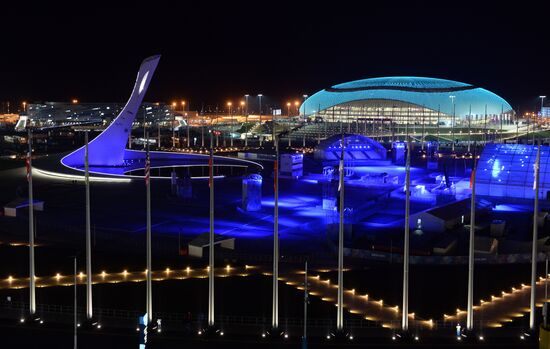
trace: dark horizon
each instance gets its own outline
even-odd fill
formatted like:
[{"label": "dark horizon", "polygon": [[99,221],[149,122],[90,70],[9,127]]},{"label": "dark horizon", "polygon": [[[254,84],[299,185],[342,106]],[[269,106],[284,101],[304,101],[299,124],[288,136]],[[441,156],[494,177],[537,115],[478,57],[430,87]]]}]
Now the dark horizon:
[{"label": "dark horizon", "polygon": [[264,94],[267,103],[279,104],[339,83],[373,77],[406,75],[442,78],[464,82],[488,89],[506,99],[520,113],[540,107],[539,95],[550,95],[550,76],[546,62],[550,49],[546,43],[550,30],[544,25],[548,4],[537,5],[526,10],[500,4],[498,8],[481,4],[450,7],[422,2],[415,5],[347,4],[332,9],[319,4],[240,4],[175,5],[169,4],[149,9],[114,7],[83,6],[78,8],[56,7],[42,5],[25,8],[7,7],[3,45],[6,50],[0,57],[0,102],[11,101],[12,109],[22,101],[69,101],[75,97],[82,102],[124,102],[128,96],[140,62],[149,55],[163,55],[145,101],[169,101],[183,99],[191,102],[191,109],[200,110],[202,105],[218,105],[223,108],[227,100],[238,101],[245,94]]}]

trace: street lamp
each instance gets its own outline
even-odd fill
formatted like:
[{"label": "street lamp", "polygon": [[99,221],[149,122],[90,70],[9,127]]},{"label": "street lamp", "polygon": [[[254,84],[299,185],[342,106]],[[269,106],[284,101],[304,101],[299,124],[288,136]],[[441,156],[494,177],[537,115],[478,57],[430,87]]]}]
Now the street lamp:
[{"label": "street lamp", "polygon": [[182,106],[182,112],[185,114],[186,118],[186,140],[187,148],[191,147],[190,146],[190,132],[189,117],[189,113],[185,113],[185,111],[186,101],[182,100],[181,102]]},{"label": "street lamp", "polygon": [[287,102],[287,115],[289,119],[290,116],[290,111],[291,103],[289,102]]},{"label": "street lamp", "polygon": [[[249,94],[245,94],[245,123],[248,124],[248,102]],[[247,142],[248,135],[248,131],[245,127],[245,147],[249,146],[248,145],[248,140]],[[248,125],[245,126],[248,127]]]},{"label": "street lamp", "polygon": [[175,148],[175,113],[177,104],[176,102],[172,102],[172,111],[173,115],[172,128],[172,148]]},{"label": "street lamp", "polygon": [[262,110],[261,103],[263,95],[264,94],[258,94],[259,100],[259,119],[260,141],[260,146],[262,146],[261,130],[262,126]]},{"label": "street lamp", "polygon": [[229,117],[230,115],[230,120],[231,124],[230,129],[230,146],[233,147],[233,139],[232,135],[233,129],[233,120],[231,110],[232,102],[228,101],[230,102],[227,102]]},{"label": "street lamp", "polygon": [[79,102],[78,99],[72,99],[72,104],[77,104]]},{"label": "street lamp", "polygon": [[[306,118],[306,101],[308,97],[308,95],[306,94],[303,95],[304,100],[303,105],[304,109],[303,118],[303,122],[305,122]],[[303,134],[303,140],[302,144],[305,152],[305,149],[305,132]]]},{"label": "street lamp", "polygon": [[455,139],[454,139],[455,117],[455,100],[456,96],[454,95],[450,95],[449,98],[451,99],[453,108],[453,112],[451,125],[452,137],[452,150],[454,153],[455,148],[454,145]]},{"label": "street lamp", "polygon": [[22,103],[23,108],[23,112],[26,112],[26,107],[27,103],[28,102],[24,101]]}]

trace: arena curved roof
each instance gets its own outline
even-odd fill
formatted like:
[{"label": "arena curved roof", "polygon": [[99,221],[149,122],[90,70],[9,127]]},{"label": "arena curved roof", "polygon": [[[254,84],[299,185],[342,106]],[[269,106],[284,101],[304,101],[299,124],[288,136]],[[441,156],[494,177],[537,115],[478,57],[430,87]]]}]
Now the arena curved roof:
[{"label": "arena curved roof", "polygon": [[320,91],[306,99],[300,108],[301,114],[311,115],[320,110],[324,110],[337,105],[356,101],[375,100],[394,100],[413,104],[435,110],[441,110],[443,114],[453,115],[453,99],[449,96],[454,96],[456,117],[464,117],[470,113],[470,105],[472,115],[484,115],[486,106],[488,115],[512,112],[512,107],[508,102],[499,96],[485,89],[461,82],[443,79],[420,77],[381,77],[377,78],[364,79],[335,85]]}]

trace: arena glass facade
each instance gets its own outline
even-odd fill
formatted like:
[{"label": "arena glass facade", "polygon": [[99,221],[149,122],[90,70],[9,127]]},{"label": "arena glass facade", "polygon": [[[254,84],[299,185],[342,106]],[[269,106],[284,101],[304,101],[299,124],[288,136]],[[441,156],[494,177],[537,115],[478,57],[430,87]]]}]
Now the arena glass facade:
[{"label": "arena glass facade", "polygon": [[[510,197],[532,199],[535,193],[534,186],[534,167],[536,160],[537,146],[521,144],[487,144],[484,149],[479,159],[476,177],[476,191],[478,195],[483,195],[503,197]],[[539,198],[544,199],[550,197],[550,147],[546,146],[541,146],[539,182]]]},{"label": "arena glass facade", "polygon": [[514,122],[514,111],[508,102],[499,96],[487,90],[468,84],[449,80],[420,77],[385,77],[360,80],[336,85],[318,92],[306,99],[300,108],[300,114],[312,118],[321,119],[325,122],[391,122],[397,124],[461,126],[472,125],[483,125],[489,127]]}]

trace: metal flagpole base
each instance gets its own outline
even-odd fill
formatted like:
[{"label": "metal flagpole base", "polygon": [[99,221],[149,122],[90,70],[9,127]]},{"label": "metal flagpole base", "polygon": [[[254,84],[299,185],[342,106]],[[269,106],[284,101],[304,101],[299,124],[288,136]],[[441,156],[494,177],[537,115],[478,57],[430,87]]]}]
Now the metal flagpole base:
[{"label": "metal flagpole base", "polygon": [[345,330],[333,330],[327,334],[325,338],[326,340],[331,342],[340,343],[349,342],[354,340],[354,338],[353,334],[349,331]]},{"label": "metal flagpole base", "polygon": [[92,317],[91,319],[85,319],[85,320],[78,323],[77,326],[79,329],[88,330],[100,330],[102,329],[102,325],[98,319]]},{"label": "metal flagpole base", "polygon": [[478,330],[466,330],[466,329],[456,336],[457,341],[461,342],[470,343],[483,343],[485,342],[485,338],[482,331]]},{"label": "metal flagpole base", "polygon": [[215,325],[210,326],[210,325],[200,329],[197,331],[197,335],[202,338],[205,338],[210,339],[223,337],[225,334],[223,330],[219,327]]},{"label": "metal flagpole base", "polygon": [[271,328],[271,329],[262,333],[262,338],[268,340],[268,341],[277,342],[284,341],[289,339],[289,335],[287,331],[282,330],[279,328]]},{"label": "metal flagpole base", "polygon": [[40,316],[36,314],[32,315],[28,314],[23,316],[19,319],[19,324],[25,326],[41,326],[45,324],[45,320]]},{"label": "metal flagpole base", "polygon": [[417,343],[420,341],[420,337],[418,333],[414,333],[409,330],[399,330],[392,334],[392,341],[404,343]]},{"label": "metal flagpole base", "polygon": [[538,343],[539,341],[539,339],[537,331],[535,330],[527,329],[529,330],[522,331],[519,336],[520,341],[523,343]]}]

